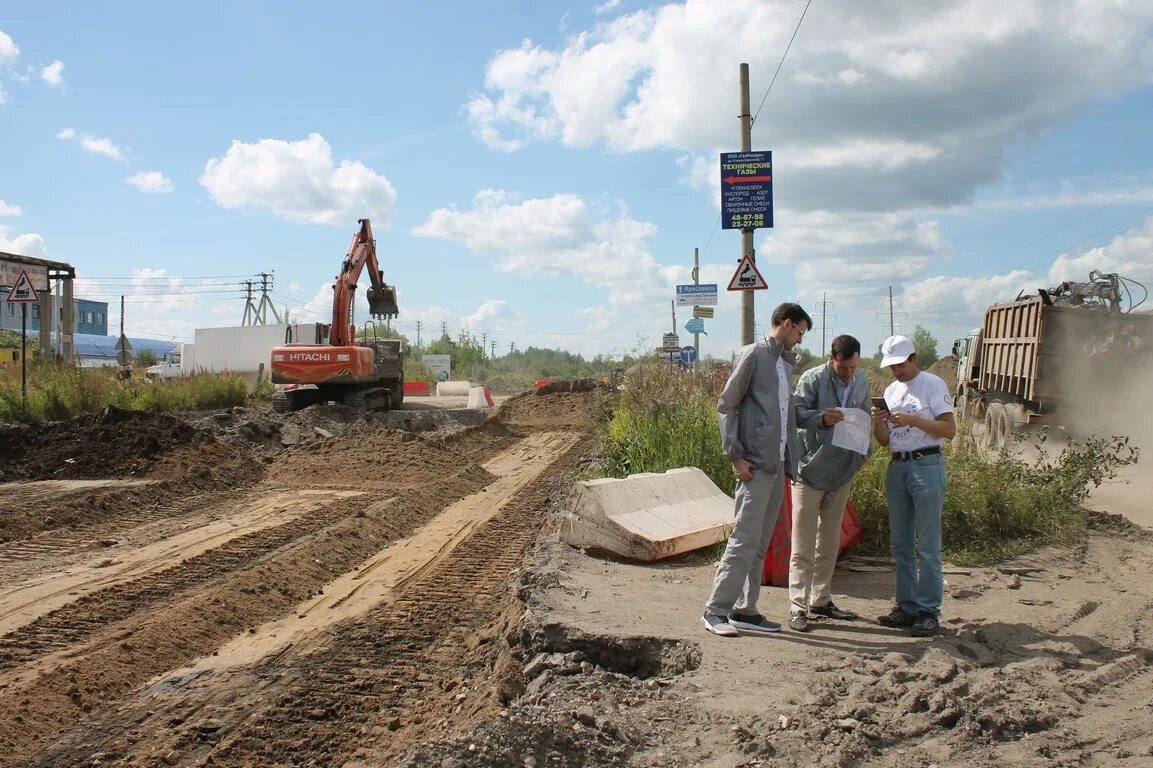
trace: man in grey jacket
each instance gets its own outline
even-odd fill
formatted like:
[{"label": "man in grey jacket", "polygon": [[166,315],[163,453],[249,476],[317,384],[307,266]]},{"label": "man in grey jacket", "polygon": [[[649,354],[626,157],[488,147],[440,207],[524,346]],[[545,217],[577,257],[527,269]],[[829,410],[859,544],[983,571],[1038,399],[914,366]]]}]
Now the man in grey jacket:
[{"label": "man in grey jacket", "polygon": [[[840,620],[857,619],[856,614],[838,607],[831,601],[831,583],[839,547],[842,521],[854,477],[864,458],[863,454],[831,444],[835,425],[845,420],[845,410],[855,409],[870,415],[869,383],[864,373],[858,370],[861,348],[858,340],[848,334],[833,338],[827,363],[802,373],[793,397],[793,405],[803,450],[793,488],[793,512],[789,579],[790,603],[789,627],[797,631],[808,631],[808,613]],[[861,424],[871,425],[872,416]]]},{"label": "man in grey jacket", "polygon": [[709,632],[723,636],[736,636],[740,630],[775,633],[781,626],[757,613],[757,604],[765,557],[783,497],[785,476],[795,476],[800,451],[790,393],[792,368],[797,356],[791,351],[811,327],[812,319],[797,303],[780,304],[771,315],[772,330],[767,337],[743,349],[721,393],[717,408],[722,446],[737,479],[735,497],[735,525],[719,565],[701,622]]}]

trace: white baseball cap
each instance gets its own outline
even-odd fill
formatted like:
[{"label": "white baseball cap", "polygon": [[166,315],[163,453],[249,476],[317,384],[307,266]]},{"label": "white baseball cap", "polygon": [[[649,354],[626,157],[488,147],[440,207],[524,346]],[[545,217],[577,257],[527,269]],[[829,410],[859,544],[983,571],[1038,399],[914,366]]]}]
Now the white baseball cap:
[{"label": "white baseball cap", "polygon": [[907,336],[895,335],[886,339],[881,346],[882,359],[880,363],[882,367],[903,363],[916,352],[912,341]]}]

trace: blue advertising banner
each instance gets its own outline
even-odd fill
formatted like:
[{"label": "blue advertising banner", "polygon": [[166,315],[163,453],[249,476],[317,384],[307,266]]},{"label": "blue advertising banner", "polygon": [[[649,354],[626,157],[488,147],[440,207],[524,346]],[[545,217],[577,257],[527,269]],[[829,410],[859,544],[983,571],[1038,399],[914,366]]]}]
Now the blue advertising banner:
[{"label": "blue advertising banner", "polygon": [[722,229],[752,229],[773,227],[772,160],[772,151],[759,152],[742,152],[724,153],[720,154],[722,222]]}]

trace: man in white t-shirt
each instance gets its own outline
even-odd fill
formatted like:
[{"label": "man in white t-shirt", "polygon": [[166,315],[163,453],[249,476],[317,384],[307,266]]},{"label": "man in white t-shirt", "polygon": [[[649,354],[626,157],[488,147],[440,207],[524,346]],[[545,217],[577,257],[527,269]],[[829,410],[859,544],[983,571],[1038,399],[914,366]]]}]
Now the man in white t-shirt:
[{"label": "man in white t-shirt", "polygon": [[956,435],[956,425],[951,398],[943,379],[918,369],[914,345],[909,338],[896,334],[883,341],[881,365],[889,368],[895,379],[884,392],[885,409],[873,407],[874,434],[880,444],[887,447],[892,455],[886,478],[886,496],[889,508],[890,548],[896,563],[896,604],[889,614],[878,618],[880,624],[892,627],[909,627],[913,636],[923,637],[935,635],[939,630],[939,614],[943,588],[941,553],[941,522],[946,478],[942,442]]}]

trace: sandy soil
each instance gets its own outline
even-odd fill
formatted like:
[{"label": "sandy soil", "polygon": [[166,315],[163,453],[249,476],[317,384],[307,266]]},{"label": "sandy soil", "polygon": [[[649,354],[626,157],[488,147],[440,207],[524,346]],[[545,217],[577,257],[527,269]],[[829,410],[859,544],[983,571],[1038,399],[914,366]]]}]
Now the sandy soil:
[{"label": "sandy soil", "polygon": [[[510,397],[495,414],[412,402],[390,414],[363,414],[334,405],[281,416],[245,409],[167,417],[113,414],[34,430],[2,426],[0,505],[0,766],[784,766],[1140,766],[1153,764],[1153,586],[1153,534],[1128,522],[1149,510],[1143,475],[1097,490],[1093,530],[1080,549],[1046,551],[996,569],[950,569],[942,637],[917,641],[870,620],[890,607],[893,571],[885,560],[844,559],[835,582],[836,600],[867,618],[853,623],[821,622],[812,633],[726,639],[706,634],[698,622],[713,565],[700,554],[652,566],[598,560],[557,543],[552,527],[574,479],[592,461],[602,404],[595,393]],[[784,619],[784,591],[767,587],[761,601],[766,614]]]}]

